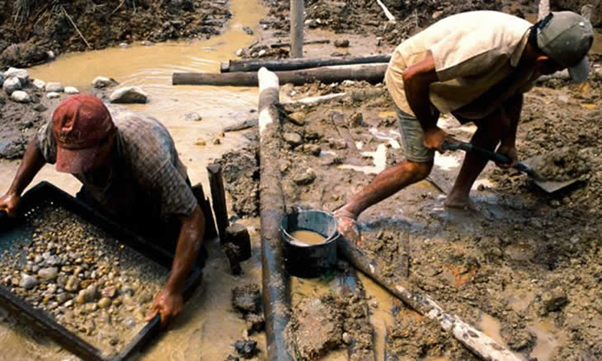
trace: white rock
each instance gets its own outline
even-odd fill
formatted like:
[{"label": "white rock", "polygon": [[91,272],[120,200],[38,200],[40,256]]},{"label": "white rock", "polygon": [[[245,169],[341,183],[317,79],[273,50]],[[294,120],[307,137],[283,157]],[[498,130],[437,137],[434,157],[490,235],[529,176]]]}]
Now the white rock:
[{"label": "white rock", "polygon": [[56,58],[56,57],[55,53],[51,50],[50,50],[46,52],[48,57],[48,58],[52,60]]},{"label": "white rock", "polygon": [[28,83],[29,79],[29,75],[27,71],[28,70],[16,68],[11,67],[4,73],[4,77],[7,79],[12,78],[18,78],[21,83],[21,85],[25,85]]},{"label": "white rock", "polygon": [[9,78],[4,81],[3,85],[3,89],[6,93],[10,95],[11,94],[15,91],[22,89],[21,81],[17,78]]},{"label": "white rock", "polygon": [[101,76],[97,76],[92,82],[93,87],[96,88],[103,88],[113,86],[119,84],[113,79]]},{"label": "white rock", "polygon": [[45,88],[46,84],[43,80],[37,79],[36,78],[33,82],[34,87],[40,90],[46,89]]},{"label": "white rock", "polygon": [[202,120],[202,116],[196,112],[190,112],[185,115],[185,120],[188,121],[200,121]]},{"label": "white rock", "polygon": [[120,42],[119,47],[124,48],[129,48],[130,46],[130,44],[123,42],[125,43],[121,43]]},{"label": "white rock", "polygon": [[243,55],[244,51],[242,48],[240,49],[238,49],[235,54],[236,56],[241,57]]},{"label": "white rock", "polygon": [[54,92],[49,92],[51,93],[47,93],[47,98],[52,99],[58,98],[62,95],[60,93]]},{"label": "white rock", "polygon": [[264,49],[260,50],[258,53],[258,57],[262,57],[263,56],[268,52]]},{"label": "white rock", "polygon": [[18,90],[16,91],[14,91],[11,95],[11,99],[16,102],[23,103],[27,103],[31,102],[31,98],[29,94],[24,91]]},{"label": "white rock", "polygon": [[24,288],[27,290],[34,288],[35,286],[39,284],[39,281],[35,278],[31,276],[24,273],[22,273],[21,278],[22,276],[20,283],[20,287]]},{"label": "white rock", "polygon": [[67,94],[79,94],[79,90],[78,89],[74,87],[68,86],[69,87],[65,87],[64,92]]},{"label": "white rock", "polygon": [[113,92],[110,97],[110,103],[146,103],[148,99],[148,95],[139,87],[125,87],[118,89]]},{"label": "white rock", "polygon": [[56,82],[50,82],[46,84],[45,89],[46,92],[63,92],[64,90],[63,86],[60,83]]}]

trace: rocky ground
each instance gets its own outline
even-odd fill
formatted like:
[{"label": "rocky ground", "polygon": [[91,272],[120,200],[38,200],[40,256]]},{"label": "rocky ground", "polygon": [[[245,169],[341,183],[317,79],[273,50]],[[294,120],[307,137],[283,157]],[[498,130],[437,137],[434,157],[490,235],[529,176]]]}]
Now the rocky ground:
[{"label": "rocky ground", "polygon": [[117,0],[89,1],[85,0],[65,1],[12,0],[1,0],[0,5],[0,69],[10,66],[21,67],[29,66],[51,60],[55,56],[66,52],[105,48],[110,46],[137,41],[156,42],[185,38],[207,38],[221,32],[224,24],[231,16],[225,1],[217,0]]},{"label": "rocky ground", "polygon": [[125,247],[90,224],[70,214],[65,209],[48,206],[27,218],[32,228],[31,238],[18,242],[3,251],[1,277],[3,285],[36,308],[51,314],[59,323],[97,347],[106,355],[117,355],[146,324],[145,318],[150,309],[150,304],[166,279],[168,270],[158,265]]}]

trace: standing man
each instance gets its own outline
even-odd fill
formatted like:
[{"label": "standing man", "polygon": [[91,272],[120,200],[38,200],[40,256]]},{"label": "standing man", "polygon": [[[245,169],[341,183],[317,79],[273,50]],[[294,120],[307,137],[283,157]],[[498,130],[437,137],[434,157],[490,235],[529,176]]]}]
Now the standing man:
[{"label": "standing man", "polygon": [[175,249],[175,256],[170,276],[163,288],[155,298],[149,319],[160,313],[162,326],[182,311],[183,305],[182,293],[185,280],[200,252],[205,229],[205,218],[192,192],[185,167],[180,161],[173,140],[165,127],[153,118],[125,111],[114,112],[114,118],[103,102],[91,95],[75,95],[63,101],[54,112],[51,120],[41,127],[37,135],[29,144],[21,164],[9,190],[0,199],[0,211],[5,211],[11,216],[15,216],[22,192],[46,163],[56,164],[56,171],[73,174],[83,185],[77,197],[111,219],[159,243],[165,249]]},{"label": "standing man", "polygon": [[[427,177],[432,169],[435,151],[444,152],[444,141],[454,142],[437,124],[440,114],[452,113],[462,124],[472,122],[478,127],[471,140],[473,144],[506,156],[512,160],[511,164],[497,164],[505,169],[517,164],[516,135],[523,102],[523,94],[532,88],[537,77],[568,68],[573,81],[577,83],[585,81],[590,70],[586,55],[593,42],[593,28],[588,20],[572,12],[554,12],[534,25],[515,16],[493,11],[476,11],[453,15],[438,22],[399,45],[394,52],[385,76],[387,88],[396,105],[402,139],[405,161],[378,174],[375,179],[335,213],[338,220],[340,232],[349,240],[359,243],[360,239],[355,220],[367,208],[389,197],[402,189]],[[470,206],[469,195],[473,183],[488,162],[467,152],[457,179],[445,202],[447,207],[466,208]]]}]

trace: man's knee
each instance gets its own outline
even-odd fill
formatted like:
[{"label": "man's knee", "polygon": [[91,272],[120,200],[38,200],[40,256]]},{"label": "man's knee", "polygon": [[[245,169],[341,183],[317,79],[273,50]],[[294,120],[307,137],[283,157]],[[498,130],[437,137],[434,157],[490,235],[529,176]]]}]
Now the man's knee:
[{"label": "man's knee", "polygon": [[413,180],[416,182],[423,180],[429,175],[432,169],[433,165],[433,161],[427,162],[417,162],[407,161],[408,170],[414,174]]}]

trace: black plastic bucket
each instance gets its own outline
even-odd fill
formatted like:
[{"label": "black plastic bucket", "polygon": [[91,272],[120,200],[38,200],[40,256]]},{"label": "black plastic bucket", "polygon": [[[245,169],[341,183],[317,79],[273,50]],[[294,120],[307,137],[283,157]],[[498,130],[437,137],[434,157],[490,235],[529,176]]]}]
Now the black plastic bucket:
[{"label": "black plastic bucket", "polygon": [[[337,261],[337,241],[339,234],[337,230],[337,222],[335,217],[330,213],[322,211],[300,211],[302,212],[288,214],[282,219],[280,229],[283,242],[283,251],[285,259],[285,265],[287,270],[291,275],[303,278],[314,278],[319,277],[329,270],[333,268]],[[318,244],[306,244],[294,238],[291,234],[296,231],[311,231],[317,233],[326,238],[323,242]]]}]

